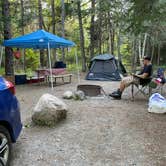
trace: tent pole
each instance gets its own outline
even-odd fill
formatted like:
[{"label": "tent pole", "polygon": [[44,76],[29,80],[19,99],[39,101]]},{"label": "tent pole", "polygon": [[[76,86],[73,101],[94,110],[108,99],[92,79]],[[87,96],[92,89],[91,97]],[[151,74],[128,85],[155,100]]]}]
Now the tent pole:
[{"label": "tent pole", "polygon": [[3,50],[3,46],[1,46],[1,50],[0,61],[0,68],[1,66],[2,60]]},{"label": "tent pole", "polygon": [[80,75],[78,63],[78,59],[77,52],[77,47],[75,50],[76,65],[77,69],[77,73],[78,83],[80,83]]},{"label": "tent pole", "polygon": [[51,78],[51,87],[53,91],[53,79],[52,72],[51,59],[50,49],[50,45],[48,41],[48,47],[49,61],[49,65]]}]

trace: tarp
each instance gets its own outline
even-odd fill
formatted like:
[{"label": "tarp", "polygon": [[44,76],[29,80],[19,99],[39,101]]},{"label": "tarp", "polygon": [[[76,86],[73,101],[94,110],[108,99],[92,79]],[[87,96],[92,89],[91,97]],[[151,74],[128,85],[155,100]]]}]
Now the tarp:
[{"label": "tarp", "polygon": [[28,48],[41,49],[48,48],[48,42],[50,48],[61,48],[70,47],[75,45],[75,43],[69,40],[67,40],[63,38],[50,33],[45,31],[46,30],[38,30],[36,31],[22,36],[7,40],[4,41],[2,45],[5,46],[9,47],[22,48]]}]

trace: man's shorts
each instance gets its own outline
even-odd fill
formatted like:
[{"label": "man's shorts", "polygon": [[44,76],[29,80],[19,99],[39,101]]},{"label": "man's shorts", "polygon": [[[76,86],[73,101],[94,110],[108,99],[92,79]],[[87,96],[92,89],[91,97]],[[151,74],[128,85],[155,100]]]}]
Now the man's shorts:
[{"label": "man's shorts", "polygon": [[139,82],[140,82],[138,77],[130,76],[126,76],[128,77],[124,77],[122,80],[122,82],[125,86],[126,87],[130,86],[132,83],[135,84],[139,84]]}]

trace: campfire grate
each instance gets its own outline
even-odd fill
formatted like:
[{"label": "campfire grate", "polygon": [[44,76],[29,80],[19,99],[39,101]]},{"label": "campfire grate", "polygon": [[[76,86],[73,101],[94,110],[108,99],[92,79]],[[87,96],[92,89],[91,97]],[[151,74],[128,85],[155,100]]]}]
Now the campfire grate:
[{"label": "campfire grate", "polygon": [[102,95],[102,91],[104,94],[103,88],[101,86],[97,85],[89,85],[85,84],[83,85],[79,85],[77,86],[77,90],[80,90],[84,92],[85,94],[85,96],[97,96]]}]

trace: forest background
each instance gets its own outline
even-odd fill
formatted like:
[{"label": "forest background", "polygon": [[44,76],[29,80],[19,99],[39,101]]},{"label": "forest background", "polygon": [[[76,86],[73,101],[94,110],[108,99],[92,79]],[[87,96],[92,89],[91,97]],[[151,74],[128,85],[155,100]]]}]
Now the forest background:
[{"label": "forest background", "polygon": [[[87,71],[90,60],[97,55],[107,53],[112,54],[124,64],[128,70],[135,71],[137,66],[140,66],[142,57],[146,55],[150,55],[154,64],[158,66],[162,66],[166,64],[166,60],[165,56],[166,52],[166,0],[81,0],[4,0],[0,0],[0,44],[5,40],[26,34],[39,29],[43,29],[52,33],[70,40],[76,43],[76,47],[69,49],[62,49],[52,50],[52,66],[57,60],[62,60],[67,64],[68,70],[76,71],[75,58],[75,52],[78,55],[79,67],[83,72]],[[13,52],[17,49],[5,48],[3,55],[0,73],[8,75],[23,72],[31,73],[31,72],[39,67],[44,67],[48,66],[48,55],[47,50],[42,50],[38,51],[33,49],[19,50],[26,56],[22,56],[18,59],[14,59]]]}]

